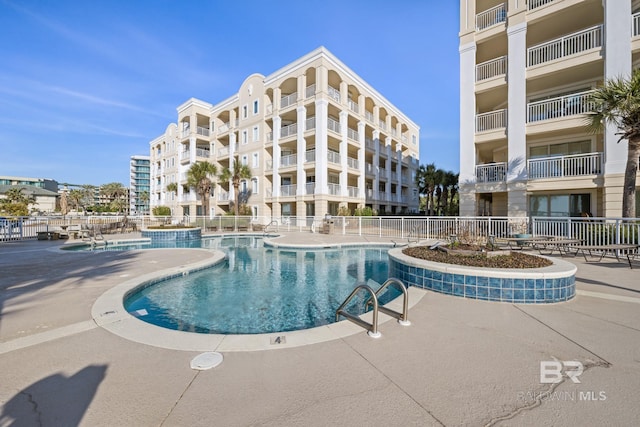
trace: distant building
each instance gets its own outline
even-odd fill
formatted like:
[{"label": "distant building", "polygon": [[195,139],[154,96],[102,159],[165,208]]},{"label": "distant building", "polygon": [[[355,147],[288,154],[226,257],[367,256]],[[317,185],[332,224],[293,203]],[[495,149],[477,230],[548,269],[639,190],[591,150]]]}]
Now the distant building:
[{"label": "distant building", "polygon": [[129,209],[131,214],[148,214],[150,210],[149,206],[150,196],[150,156],[135,155],[130,158],[130,180],[129,191],[130,205]]},{"label": "distant building", "polygon": [[[253,215],[266,217],[335,215],[341,207],[353,212],[358,208],[370,207],[382,214],[418,212],[419,204],[415,175],[419,165],[419,127],[403,113],[326,49],[321,47],[267,76],[254,74],[246,78],[236,94],[215,104],[192,98],[178,107],[177,124],[170,124],[164,133],[150,142],[151,172],[151,206],[166,205],[177,215],[220,215],[233,211],[234,193],[232,183],[216,180],[210,196],[211,211],[203,213],[201,196],[187,186],[187,171],[195,162],[211,162],[219,169],[232,168],[234,159],[250,167],[252,177],[240,183],[241,197]],[[177,184],[177,191],[167,191],[167,185]]]},{"label": "distant building", "polygon": [[628,149],[625,141],[619,142],[613,125],[597,135],[585,129],[585,115],[589,110],[589,95],[606,80],[621,76],[629,77],[640,62],[640,2],[629,0],[460,0],[460,211],[461,215],[530,216],[575,216],[586,215],[616,217],[621,215],[623,184]]},{"label": "distant building", "polygon": [[59,185],[57,181],[51,179],[37,178],[26,177],[4,176],[0,176],[0,185],[24,185],[31,186],[44,189],[55,192],[58,192],[58,187]]},{"label": "distant building", "polygon": [[28,206],[31,212],[44,213],[51,213],[55,212],[58,206],[58,193],[44,188],[44,187],[22,184],[14,184],[8,185],[4,184],[0,184],[0,198],[5,198],[7,191],[13,188],[17,188],[21,189],[23,195],[34,199],[34,203]]}]

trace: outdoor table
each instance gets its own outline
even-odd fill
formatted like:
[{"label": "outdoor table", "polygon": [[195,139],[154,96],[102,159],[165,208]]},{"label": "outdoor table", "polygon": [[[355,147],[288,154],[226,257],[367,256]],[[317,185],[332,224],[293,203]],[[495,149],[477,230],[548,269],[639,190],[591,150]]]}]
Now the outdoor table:
[{"label": "outdoor table", "polygon": [[[569,253],[572,246],[580,245],[582,242],[582,240],[574,239],[569,239],[557,238],[559,239],[536,240],[531,243],[532,247],[540,252],[540,254],[547,255],[551,255],[556,249],[561,256],[563,256]],[[543,253],[543,251],[548,251],[547,253]]]}]

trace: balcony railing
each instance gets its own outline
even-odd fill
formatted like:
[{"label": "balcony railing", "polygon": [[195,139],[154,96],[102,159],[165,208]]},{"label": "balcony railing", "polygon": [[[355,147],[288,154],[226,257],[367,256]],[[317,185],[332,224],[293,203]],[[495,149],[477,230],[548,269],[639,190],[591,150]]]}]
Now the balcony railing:
[{"label": "balcony railing", "polygon": [[283,196],[295,196],[297,191],[296,187],[298,186],[294,185],[283,185],[281,186],[280,187],[280,195]]},{"label": "balcony railing", "polygon": [[544,63],[572,55],[602,46],[602,25],[598,25],[539,45],[531,47],[527,49],[527,66],[532,66]]},{"label": "balcony railing", "polygon": [[218,156],[221,157],[229,155],[229,147],[223,147],[218,150]]},{"label": "balcony railing", "polygon": [[529,0],[528,3],[528,10],[532,10],[547,4],[554,2],[556,0]]},{"label": "balcony railing", "polygon": [[337,121],[329,117],[327,123],[327,127],[328,129],[333,131],[339,133],[341,132],[340,127],[340,123]]},{"label": "balcony railing", "polygon": [[339,153],[331,150],[328,150],[327,155],[328,162],[338,164],[340,164],[340,158],[341,158]]},{"label": "balcony railing", "polygon": [[297,101],[297,92],[295,92],[288,95],[281,97],[280,104],[280,108],[285,108],[296,103]]},{"label": "balcony railing", "polygon": [[632,36],[636,36],[640,35],[640,12],[638,12],[632,15]]},{"label": "balcony railing", "polygon": [[316,154],[315,150],[309,150],[305,152],[305,162],[315,162],[316,158]]},{"label": "balcony railing", "polygon": [[359,189],[358,187],[351,186],[347,186],[348,194],[349,197],[358,197],[358,193]]},{"label": "balcony railing", "polygon": [[341,188],[340,184],[330,183],[328,183],[328,191],[330,195],[340,195],[341,189]]},{"label": "balcony railing", "polygon": [[182,151],[180,154],[180,160],[189,160],[190,158],[190,151],[186,150],[188,151]]},{"label": "balcony railing", "polygon": [[375,169],[373,164],[369,163],[366,163],[365,166],[365,173],[369,174],[373,174],[375,173]]},{"label": "balcony railing", "polygon": [[218,201],[229,201],[229,193],[224,191],[220,191],[218,195]]},{"label": "balcony railing", "polygon": [[267,141],[269,142],[273,142],[273,132],[271,131],[267,133]]},{"label": "balcony railing", "polygon": [[190,132],[190,129],[187,127],[181,131],[181,138],[185,138],[189,136]]},{"label": "balcony railing", "polygon": [[230,127],[230,126],[229,122],[225,122],[225,123],[218,127],[218,133],[221,134],[229,131]]},{"label": "balcony railing", "polygon": [[602,169],[603,153],[599,152],[592,153],[569,155],[553,157],[529,159],[527,163],[529,179],[536,179],[583,176],[587,175],[602,174]]},{"label": "balcony railing", "polygon": [[341,101],[340,91],[337,89],[331,86],[328,86],[328,93],[329,97],[333,99],[338,103],[342,102]]},{"label": "balcony railing", "polygon": [[359,135],[357,130],[350,128],[348,128],[347,134],[348,138],[353,139],[351,140],[358,141],[359,139]]},{"label": "balcony railing", "polygon": [[315,182],[310,182],[305,184],[305,190],[307,195],[311,195],[315,193]]},{"label": "balcony railing", "polygon": [[347,157],[347,161],[348,167],[354,169],[358,169],[359,167],[359,163],[357,158]]},{"label": "balcony railing", "polygon": [[297,123],[293,123],[280,129],[280,138],[285,138],[289,136],[296,135],[297,133]]},{"label": "balcony railing", "polygon": [[480,132],[502,128],[506,128],[507,122],[507,109],[502,109],[476,115],[476,132]]},{"label": "balcony railing", "polygon": [[210,134],[210,130],[207,128],[201,126],[197,126],[197,134],[203,136],[207,136],[207,138]]},{"label": "balcony railing", "polygon": [[293,154],[289,155],[283,156],[280,159],[280,165],[281,167],[294,166],[297,164],[297,154]]},{"label": "balcony railing", "polygon": [[210,157],[210,150],[206,149],[202,149],[198,148],[197,150],[196,148],[196,157],[201,157],[206,158]]},{"label": "balcony railing", "polygon": [[385,121],[383,120],[379,120],[379,127],[385,131],[387,130],[387,126]]},{"label": "balcony railing", "polygon": [[316,123],[315,116],[311,117],[310,117],[305,120],[305,129],[303,130],[307,131],[310,130],[315,129],[316,125]]},{"label": "balcony railing", "polygon": [[507,16],[506,5],[503,3],[487,10],[476,15],[476,29],[479,31],[490,27],[506,21]]},{"label": "balcony railing", "polygon": [[488,79],[498,76],[502,75],[506,75],[507,69],[507,55],[501,57],[484,62],[476,65],[476,80],[477,82]]},{"label": "balcony railing", "polygon": [[534,122],[576,115],[588,113],[592,108],[590,99],[591,95],[594,91],[590,90],[534,102],[527,104],[527,122]]},{"label": "balcony railing", "polygon": [[374,122],[374,118],[373,113],[365,110],[365,119],[371,123],[373,124]]},{"label": "balcony railing", "polygon": [[476,178],[477,182],[481,183],[494,182],[502,182],[506,180],[507,165],[504,161],[500,163],[496,163],[480,165],[476,165]]},{"label": "balcony railing", "polygon": [[369,138],[365,138],[365,147],[370,149],[375,150],[375,143],[373,139]]},{"label": "balcony railing", "polygon": [[308,86],[305,88],[305,97],[308,98],[314,96],[316,92],[316,86],[317,85],[313,84]]},{"label": "balcony railing", "polygon": [[354,112],[359,113],[358,104],[352,100],[350,98],[348,101],[348,105],[350,109]]}]

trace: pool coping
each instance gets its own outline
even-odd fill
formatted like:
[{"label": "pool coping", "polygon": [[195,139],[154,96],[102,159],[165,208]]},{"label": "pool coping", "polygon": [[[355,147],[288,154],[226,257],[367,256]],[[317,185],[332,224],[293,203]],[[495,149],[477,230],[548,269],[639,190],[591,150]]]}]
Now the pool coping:
[{"label": "pool coping", "polygon": [[[205,251],[211,255],[208,259],[141,275],[126,281],[109,289],[94,302],[91,312],[92,319],[98,326],[114,334],[131,341],[162,348],[186,351],[209,351],[232,352],[270,350],[290,348],[331,341],[359,333],[367,333],[364,329],[347,320],[304,330],[259,334],[205,334],[167,329],[143,321],[126,311],[123,303],[126,295],[137,287],[169,277],[184,274],[213,266],[225,260],[224,252],[217,250],[194,248],[187,248],[193,251]],[[409,286],[409,308],[413,307],[426,295],[427,291]],[[402,312],[402,298],[397,298],[384,306]],[[393,319],[383,313],[379,313],[379,325]],[[287,245],[279,247],[309,249],[310,245]],[[369,312],[359,317],[370,322],[372,314]],[[173,250],[168,248],[145,249],[143,250],[166,251]],[[335,248],[345,247],[345,243],[329,246]],[[327,248],[327,245],[316,245],[317,248]]]}]

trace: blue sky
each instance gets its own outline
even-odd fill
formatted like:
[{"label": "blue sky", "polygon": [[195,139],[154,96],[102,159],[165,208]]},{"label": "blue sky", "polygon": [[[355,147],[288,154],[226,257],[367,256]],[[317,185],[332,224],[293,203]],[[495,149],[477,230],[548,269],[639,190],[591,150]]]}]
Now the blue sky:
[{"label": "blue sky", "polygon": [[0,175],[39,177],[77,184],[129,183],[129,157],[136,154],[149,154],[149,141],[162,134],[169,123],[177,121],[177,106],[192,97],[215,104],[237,92],[244,79],[255,72],[267,75],[318,47],[323,45],[421,127],[420,164],[433,163],[446,170],[459,171],[459,73],[458,50],[459,2],[455,0],[297,0],[245,1],[107,0],[73,1],[0,0]]}]

